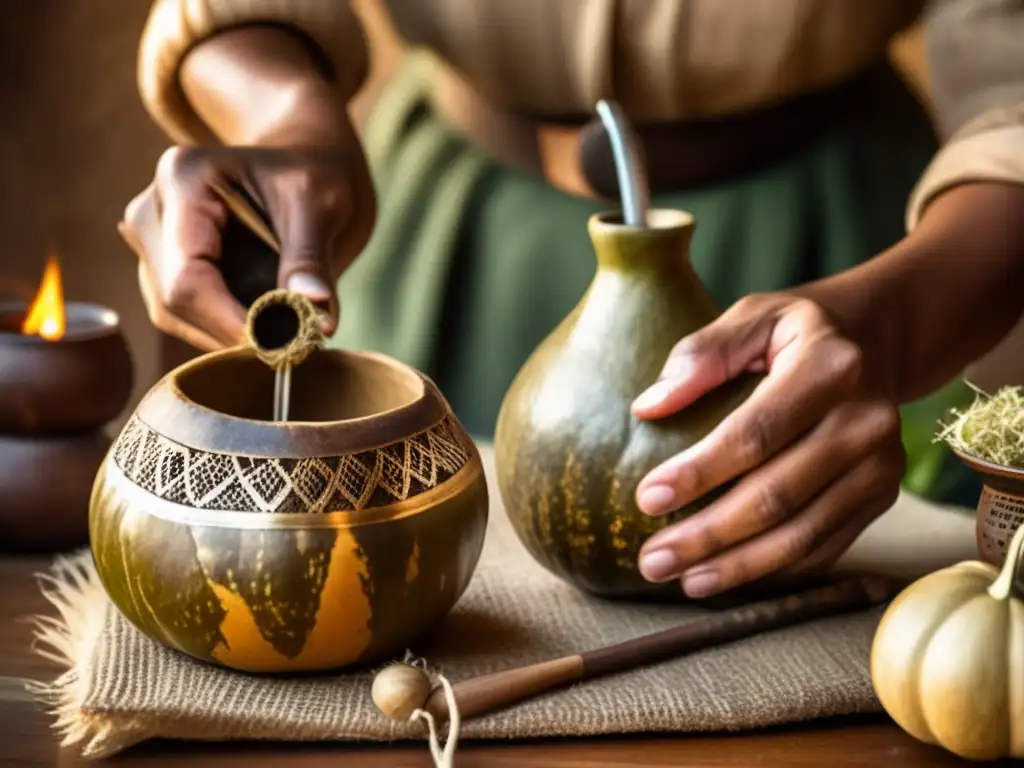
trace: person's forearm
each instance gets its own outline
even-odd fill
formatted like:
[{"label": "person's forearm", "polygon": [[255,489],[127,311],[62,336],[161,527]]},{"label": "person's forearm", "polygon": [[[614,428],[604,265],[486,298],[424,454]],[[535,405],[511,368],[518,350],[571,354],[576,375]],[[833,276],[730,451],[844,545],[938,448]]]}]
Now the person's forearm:
[{"label": "person's forearm", "polygon": [[300,36],[282,27],[249,26],[223,32],[198,45],[183,61],[180,74],[182,87],[192,106],[215,135],[226,145],[266,146],[332,144],[350,133],[345,116],[345,106],[309,44]]},{"label": "person's forearm", "polygon": [[872,370],[881,371],[881,382],[891,397],[906,403],[932,392],[991,349],[1009,332],[1024,311],[1024,186],[995,183],[975,183],[952,188],[934,201],[913,233],[882,255],[848,272],[816,282],[798,291],[820,303],[847,335],[862,344]]}]

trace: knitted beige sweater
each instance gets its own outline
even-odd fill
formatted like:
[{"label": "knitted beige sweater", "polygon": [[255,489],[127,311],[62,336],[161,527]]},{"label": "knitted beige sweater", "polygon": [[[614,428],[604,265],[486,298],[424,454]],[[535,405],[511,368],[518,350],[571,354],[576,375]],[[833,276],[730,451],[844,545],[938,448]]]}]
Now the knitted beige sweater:
[{"label": "knitted beige sweater", "polygon": [[[725,114],[833,83],[880,57],[893,36],[923,15],[935,104],[946,143],[926,171],[907,205],[907,227],[913,228],[926,204],[944,188],[969,180],[1000,180],[1024,183],[1024,5],[1017,0],[693,0],[382,0],[399,34],[409,43],[429,48],[466,75],[481,92],[497,102],[540,114],[587,112],[601,98],[616,98],[636,120],[659,120]],[[183,143],[210,140],[210,134],[189,105],[177,81],[178,65],[191,46],[223,29],[255,22],[280,22],[304,32],[332,60],[342,99],[353,96],[367,73],[367,48],[357,17],[346,0],[156,0],[141,44],[139,66],[140,93],[150,114],[174,140]]]}]

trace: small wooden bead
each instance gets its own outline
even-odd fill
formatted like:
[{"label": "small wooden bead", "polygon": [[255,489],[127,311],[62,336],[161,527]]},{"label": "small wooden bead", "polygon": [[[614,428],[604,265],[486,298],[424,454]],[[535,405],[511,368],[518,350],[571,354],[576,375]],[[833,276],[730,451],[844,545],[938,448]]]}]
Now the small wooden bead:
[{"label": "small wooden bead", "polygon": [[382,713],[390,717],[400,719],[408,719],[415,710],[423,708],[431,692],[431,681],[424,671],[404,663],[395,663],[385,668],[375,676],[370,693],[375,704]]}]

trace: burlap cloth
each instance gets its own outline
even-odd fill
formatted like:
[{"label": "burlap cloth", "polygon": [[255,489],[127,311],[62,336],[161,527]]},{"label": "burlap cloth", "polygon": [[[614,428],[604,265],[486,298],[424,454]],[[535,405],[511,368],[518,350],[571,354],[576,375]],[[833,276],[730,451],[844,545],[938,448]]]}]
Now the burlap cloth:
[{"label": "burlap cloth", "polygon": [[[384,718],[370,702],[370,673],[289,679],[249,676],[202,664],[150,641],[120,616],[106,598],[87,554],[58,562],[43,587],[60,614],[41,623],[39,647],[69,666],[62,678],[39,687],[54,707],[57,725],[67,743],[77,745],[87,757],[106,756],[149,738],[191,739],[368,740],[424,739],[424,728]],[[625,733],[703,731],[745,729],[878,709],[868,671],[870,645],[881,608],[781,630],[669,662],[577,685],[462,724],[461,740]],[[614,605],[583,596],[536,565],[517,540],[492,489],[491,525],[479,568],[467,592],[431,641],[412,650],[453,681],[604,645],[675,625],[701,612],[691,607]],[[905,575],[924,572],[975,555],[973,519],[961,511],[942,510],[905,495],[854,547],[845,559],[845,567]],[[490,475],[490,452],[484,451]]]}]

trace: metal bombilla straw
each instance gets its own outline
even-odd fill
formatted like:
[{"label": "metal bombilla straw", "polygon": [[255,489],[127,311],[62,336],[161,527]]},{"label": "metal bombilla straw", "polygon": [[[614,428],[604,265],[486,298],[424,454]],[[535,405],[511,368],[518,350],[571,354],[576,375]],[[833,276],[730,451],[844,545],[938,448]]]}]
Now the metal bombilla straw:
[{"label": "metal bombilla straw", "polygon": [[290,401],[291,375],[292,366],[288,363],[275,370],[275,378],[273,412],[273,421],[287,421]]},{"label": "metal bombilla straw", "polygon": [[633,227],[647,227],[647,213],[651,205],[648,179],[639,140],[621,106],[614,101],[602,100],[597,103],[596,110],[608,135],[614,160],[620,193],[624,224]]}]

